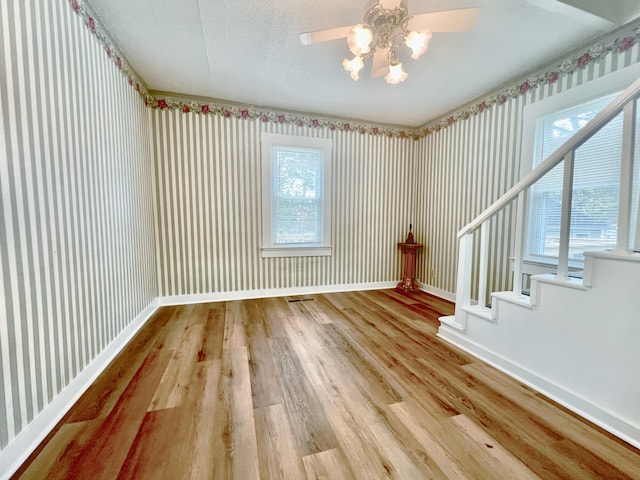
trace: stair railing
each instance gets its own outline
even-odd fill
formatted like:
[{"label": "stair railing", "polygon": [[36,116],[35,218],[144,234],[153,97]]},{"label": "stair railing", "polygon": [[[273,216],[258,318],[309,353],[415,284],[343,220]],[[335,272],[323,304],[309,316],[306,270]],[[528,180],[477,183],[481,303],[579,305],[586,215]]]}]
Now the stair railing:
[{"label": "stair railing", "polygon": [[[629,244],[631,221],[636,109],[636,101],[640,94],[640,77],[573,136],[545,160],[527,174],[496,201],[472,221],[461,229],[457,234],[459,245],[455,319],[451,325],[460,330],[466,330],[466,316],[463,310],[472,306],[472,273],[474,262],[474,241],[479,230],[478,267],[478,303],[483,305],[487,292],[489,247],[488,242],[488,221],[517,200],[517,218],[524,219],[528,190],[540,179],[564,160],[563,185],[561,214],[560,243],[557,276],[559,280],[568,280],[571,209],[573,186],[574,155],[577,149],[585,143],[620,113],[623,112],[623,127],[619,209],[615,253],[627,254],[633,251]],[[524,253],[525,222],[520,222],[522,227],[516,229],[515,238],[513,291],[518,293],[522,292],[522,269]],[[640,241],[640,233],[635,233],[635,248]],[[637,227],[640,231],[640,220]]]}]

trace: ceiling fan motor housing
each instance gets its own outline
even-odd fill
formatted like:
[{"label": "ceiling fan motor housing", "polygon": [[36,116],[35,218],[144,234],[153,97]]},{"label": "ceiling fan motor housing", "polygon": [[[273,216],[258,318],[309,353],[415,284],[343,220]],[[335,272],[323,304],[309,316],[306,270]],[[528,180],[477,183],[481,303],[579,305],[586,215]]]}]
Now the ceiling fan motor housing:
[{"label": "ceiling fan motor housing", "polygon": [[366,10],[363,22],[371,27],[373,35],[373,42],[377,48],[387,48],[400,46],[403,42],[404,37],[408,32],[407,26],[408,22],[412,17],[408,15],[408,11],[405,0],[402,0],[395,8],[389,9],[383,7],[381,2],[374,0]]}]

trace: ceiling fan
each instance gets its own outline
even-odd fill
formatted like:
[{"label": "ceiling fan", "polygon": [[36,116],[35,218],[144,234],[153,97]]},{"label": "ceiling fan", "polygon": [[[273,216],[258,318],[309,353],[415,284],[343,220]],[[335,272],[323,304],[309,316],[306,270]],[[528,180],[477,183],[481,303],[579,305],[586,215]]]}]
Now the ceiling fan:
[{"label": "ceiling fan", "polygon": [[299,38],[304,45],[308,45],[342,38],[346,38],[351,52],[355,55],[353,59],[343,60],[343,66],[354,80],[359,80],[359,71],[363,68],[365,59],[372,57],[372,78],[383,76],[388,83],[396,84],[405,80],[408,74],[402,69],[402,65],[396,56],[396,49],[404,45],[412,49],[412,58],[416,59],[426,51],[432,33],[443,32],[463,32],[471,29],[479,15],[480,7],[426,13],[415,15],[408,15],[407,0],[372,0],[367,4],[363,22],[360,24],[302,33]]}]

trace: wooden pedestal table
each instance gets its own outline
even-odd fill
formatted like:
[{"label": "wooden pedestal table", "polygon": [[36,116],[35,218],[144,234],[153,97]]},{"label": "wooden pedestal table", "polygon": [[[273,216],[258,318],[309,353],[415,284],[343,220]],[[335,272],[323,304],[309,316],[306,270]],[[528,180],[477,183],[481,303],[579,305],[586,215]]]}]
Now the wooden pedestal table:
[{"label": "wooden pedestal table", "polygon": [[416,255],[419,250],[423,248],[423,244],[414,243],[398,243],[398,247],[401,248],[404,258],[404,271],[402,281],[397,286],[397,288],[405,292],[415,292],[420,291],[415,282],[416,260]]}]

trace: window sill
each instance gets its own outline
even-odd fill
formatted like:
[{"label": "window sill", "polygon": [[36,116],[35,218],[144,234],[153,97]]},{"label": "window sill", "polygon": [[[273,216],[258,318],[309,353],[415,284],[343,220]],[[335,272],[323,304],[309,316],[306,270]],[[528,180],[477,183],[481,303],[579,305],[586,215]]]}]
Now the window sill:
[{"label": "window sill", "polygon": [[265,247],[261,248],[261,258],[304,257],[332,256],[332,246],[315,246],[313,247]]}]

